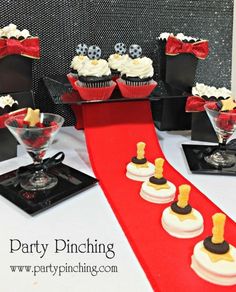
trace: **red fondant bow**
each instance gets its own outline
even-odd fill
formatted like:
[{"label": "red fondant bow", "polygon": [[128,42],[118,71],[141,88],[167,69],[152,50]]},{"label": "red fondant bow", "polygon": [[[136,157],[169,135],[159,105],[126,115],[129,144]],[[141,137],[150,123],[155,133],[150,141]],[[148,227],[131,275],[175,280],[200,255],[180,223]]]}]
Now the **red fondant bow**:
[{"label": "red fondant bow", "polygon": [[11,39],[0,39],[0,58],[10,55],[16,54],[19,55],[25,56],[30,58],[39,59],[40,57],[40,53],[39,38],[37,37],[31,37],[33,38],[28,38],[23,40]]},{"label": "red fondant bow", "polygon": [[170,35],[167,41],[165,51],[166,55],[174,56],[183,53],[190,53],[194,55],[198,58],[200,59],[204,59],[208,56],[209,50],[208,41],[206,40],[199,41],[194,43],[186,43]]},{"label": "red fondant bow", "polygon": [[205,99],[199,96],[189,96],[186,103],[185,110],[187,112],[198,112],[205,111],[204,105],[207,103],[210,104],[211,102],[212,109],[217,108],[216,105],[216,101],[209,100],[205,100]]}]

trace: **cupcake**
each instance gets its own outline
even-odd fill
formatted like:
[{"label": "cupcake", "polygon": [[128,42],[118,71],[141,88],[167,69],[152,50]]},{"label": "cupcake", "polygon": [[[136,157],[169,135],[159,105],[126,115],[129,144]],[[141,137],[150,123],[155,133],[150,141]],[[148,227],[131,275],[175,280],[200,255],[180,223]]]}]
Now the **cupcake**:
[{"label": "cupcake", "polygon": [[148,161],[147,160],[144,155],[145,155],[145,148],[146,144],[144,142],[140,142],[138,143],[137,144],[137,156],[133,157],[132,156],[131,162],[128,163],[126,169],[127,170],[126,175],[128,178],[137,181],[144,181],[148,180],[150,176],[154,175],[155,167],[153,164]]},{"label": "cupcake", "polygon": [[212,235],[197,243],[194,248],[193,254],[191,260],[191,267],[198,276],[206,281],[219,285],[226,286],[236,285],[236,248],[232,245],[227,242],[224,238],[224,228],[226,217],[223,213],[217,213],[212,216],[213,222]]},{"label": "cupcake", "polygon": [[93,45],[88,48],[88,55],[89,59],[84,65],[81,69],[78,77],[78,81],[75,82],[75,86],[83,100],[103,100],[108,99],[111,95],[116,85],[111,79],[111,71],[106,60],[101,59],[101,49],[97,46]]},{"label": "cupcake", "polygon": [[142,48],[138,45],[134,44],[129,47],[129,53],[130,57],[129,61],[123,64],[121,68],[121,78],[117,80],[120,89],[123,96],[129,98],[141,98],[149,96],[157,84],[153,79],[154,71],[152,64],[153,63],[151,59],[146,57],[141,57],[142,53]]},{"label": "cupcake", "polygon": [[23,29],[22,31],[18,29],[16,25],[12,23],[10,23],[10,24],[6,26],[1,29],[0,30],[0,37],[3,38],[14,39],[23,40],[31,37],[30,33],[27,29]]},{"label": "cupcake", "polygon": [[4,95],[6,96],[1,96],[0,99],[0,115],[3,115],[10,112],[17,110],[18,106],[18,102],[15,100],[9,95]]},{"label": "cupcake", "polygon": [[101,59],[101,49],[97,46],[93,45],[88,48],[88,55],[89,59],[84,65],[81,69],[78,78],[80,82],[82,87],[94,88],[110,86],[111,78],[111,71],[108,65],[108,63],[105,59]]},{"label": "cupcake", "polygon": [[188,203],[189,195],[191,188],[188,184],[179,186],[179,191],[178,200],[171,204],[171,206],[166,208],[163,212],[162,217],[162,225],[165,230],[172,236],[178,238],[191,238],[195,237],[199,235],[203,232],[203,219],[201,214]]},{"label": "cupcake", "polygon": [[112,75],[112,79],[115,80],[120,77],[121,69],[122,71],[122,66],[126,64],[130,59],[128,54],[124,54],[126,53],[126,47],[124,43],[118,43],[114,46],[115,52],[115,53],[110,55],[108,59],[108,64],[111,70]]}]

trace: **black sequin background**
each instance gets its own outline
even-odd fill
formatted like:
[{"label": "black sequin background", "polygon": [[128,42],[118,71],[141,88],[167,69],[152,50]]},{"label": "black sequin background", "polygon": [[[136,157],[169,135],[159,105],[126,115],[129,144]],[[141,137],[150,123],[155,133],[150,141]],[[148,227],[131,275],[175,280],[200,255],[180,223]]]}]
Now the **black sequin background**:
[{"label": "black sequin background", "polygon": [[6,1],[2,0],[0,4],[0,27],[5,26],[11,22],[15,24],[21,29],[27,28],[33,35],[38,35],[41,40],[41,59],[34,62],[33,72],[34,76],[34,87],[36,91],[39,78],[44,75],[55,74],[64,74],[68,72],[71,60],[75,53],[75,46],[80,42],[99,45],[102,49],[104,59],[113,51],[114,44],[118,42],[124,42],[128,45],[136,42],[143,47],[143,53],[153,59],[156,70],[158,65],[156,60],[157,40],[160,33],[165,31],[175,33],[182,32],[186,35],[193,36],[209,40],[210,46],[210,56],[204,61],[199,61],[196,81],[210,85],[231,87],[231,77],[232,38],[233,16],[233,0],[168,0],[164,1],[156,0],[141,0],[137,1],[129,0],[124,1],[114,0],[73,0],[69,1],[63,0],[10,0]]}]

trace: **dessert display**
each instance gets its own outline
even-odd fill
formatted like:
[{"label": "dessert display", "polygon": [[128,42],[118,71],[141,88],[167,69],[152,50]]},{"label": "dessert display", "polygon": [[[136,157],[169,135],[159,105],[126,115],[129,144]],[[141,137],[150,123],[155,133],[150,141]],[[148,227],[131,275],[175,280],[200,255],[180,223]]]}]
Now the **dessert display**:
[{"label": "dessert display", "polygon": [[120,75],[122,68],[129,60],[130,59],[128,54],[126,54],[126,45],[123,43],[118,43],[114,46],[115,52],[115,53],[110,55],[108,59],[108,64],[111,70],[113,80],[115,80],[120,77]]},{"label": "dessert display", "polygon": [[191,189],[190,185],[179,185],[179,191],[178,200],[172,203],[170,207],[168,207],[163,211],[162,218],[162,226],[171,236],[179,238],[191,238],[195,237],[199,235],[203,232],[203,219],[201,214],[197,210],[193,208],[188,204],[189,196]]},{"label": "dessert display", "polygon": [[149,179],[149,177],[153,175],[155,170],[155,166],[151,163],[146,160],[145,155],[145,148],[146,144],[144,142],[140,142],[138,143],[137,144],[137,156],[136,156],[132,158],[130,163],[127,164],[126,171],[127,169],[126,176],[129,178],[133,180],[140,181],[145,181]]},{"label": "dessert display", "polygon": [[116,85],[111,79],[111,71],[108,65],[108,63],[105,59],[101,59],[101,49],[97,46],[93,45],[88,48],[88,56],[89,60],[85,63],[81,69],[79,74],[78,79],[74,84],[80,95],[83,100],[104,100],[108,99],[111,95]]},{"label": "dessert display", "polygon": [[236,248],[227,242],[224,238],[224,229],[226,217],[223,213],[217,213],[212,216],[213,221],[212,236],[207,237],[205,240],[201,241],[195,245],[192,257],[191,267],[199,277],[209,282],[220,285],[227,286],[236,284]]},{"label": "dessert display", "polygon": [[123,96],[123,97],[132,98],[139,97],[141,98],[149,96],[157,84],[153,79],[154,71],[152,63],[153,63],[151,59],[147,57],[142,57],[142,48],[136,44],[132,44],[129,48],[129,52],[130,60],[122,65],[120,74],[121,78],[117,80],[119,88]]},{"label": "dessert display", "polygon": [[24,147],[28,153],[32,158],[34,162],[33,166],[29,169],[23,177],[20,183],[23,189],[30,191],[35,191],[48,189],[54,187],[57,183],[57,178],[52,176],[47,175],[45,171],[47,168],[43,163],[43,158],[48,148],[52,142],[57,132],[58,132],[64,121],[62,117],[58,115],[47,113],[40,113],[39,109],[34,109],[28,108],[26,114],[22,114],[11,116],[5,121],[5,125],[22,146]]},{"label": "dessert display", "polygon": [[162,204],[170,202],[174,200],[176,189],[175,185],[163,177],[163,169],[164,159],[158,157],[155,161],[155,174],[148,179],[150,180],[145,181],[142,185],[140,193],[140,196],[144,199],[148,201],[153,203]]},{"label": "dessert display", "polygon": [[18,101],[14,100],[8,93],[8,95],[0,96],[0,115],[5,115],[3,114],[9,113],[13,111],[17,110],[18,106]]}]

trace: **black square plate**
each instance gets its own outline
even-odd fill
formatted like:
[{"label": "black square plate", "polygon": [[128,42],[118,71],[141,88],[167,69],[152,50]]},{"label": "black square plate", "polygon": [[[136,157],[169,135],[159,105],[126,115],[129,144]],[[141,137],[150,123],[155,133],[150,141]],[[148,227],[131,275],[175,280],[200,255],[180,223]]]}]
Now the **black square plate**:
[{"label": "black square plate", "polygon": [[[192,173],[201,174],[225,175],[230,175],[235,176],[236,174],[236,163],[233,167],[217,169],[210,165],[205,162],[204,157],[208,155],[217,148],[217,146],[207,145],[198,145],[182,144],[183,149],[190,169]],[[236,150],[232,148],[227,150],[229,151],[229,152],[234,154],[235,156],[236,154]]]},{"label": "black square plate", "polygon": [[17,170],[12,171],[7,173],[0,176],[0,194],[7,199],[16,205],[30,215],[34,215],[47,209],[87,189],[97,183],[97,179],[83,173],[66,165],[61,163],[49,169],[47,173],[52,174],[58,178],[58,184],[54,188],[44,191],[39,191],[31,192],[23,190],[20,185],[15,186],[16,178],[16,174]]}]

